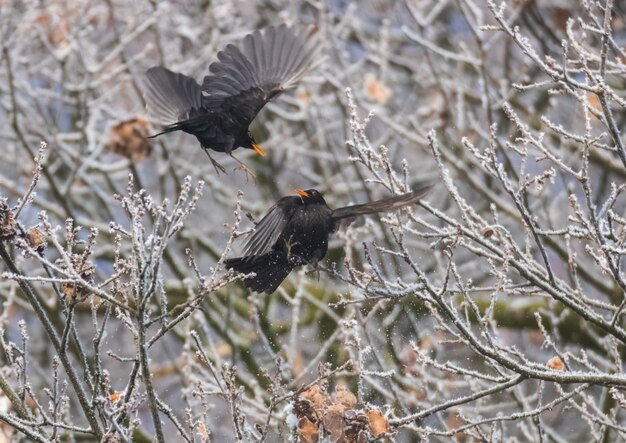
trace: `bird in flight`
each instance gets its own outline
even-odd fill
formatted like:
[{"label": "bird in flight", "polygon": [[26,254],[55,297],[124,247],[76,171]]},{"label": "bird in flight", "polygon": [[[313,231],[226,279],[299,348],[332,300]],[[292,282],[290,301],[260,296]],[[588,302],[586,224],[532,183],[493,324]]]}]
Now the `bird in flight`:
[{"label": "bird in flight", "polygon": [[251,149],[264,156],[265,152],[254,140],[248,128],[259,111],[271,100],[285,90],[293,87],[320,62],[321,47],[316,28],[303,26],[295,27],[280,25],[251,33],[237,44],[229,44],[217,54],[217,61],[208,66],[210,72],[199,85],[195,79],[160,66],[152,67],[146,72],[144,94],[148,112],[166,127],[153,137],[179,130],[196,136],[217,171],[225,172],[225,168],[211,157],[209,150],[227,153],[237,161],[245,172],[254,175],[243,163],[232,155],[232,151],[240,147]]},{"label": "bird in flight", "polygon": [[391,211],[415,204],[430,191],[431,186],[426,186],[416,191],[368,203],[333,209],[329,208],[321,194],[316,189],[302,190],[295,190],[298,195],[282,197],[260,221],[246,243],[242,257],[228,259],[225,263],[226,267],[243,274],[257,274],[244,279],[245,284],[251,291],[273,293],[282,282],[295,267],[310,264],[316,267],[318,263],[327,253],[329,235],[337,230],[343,221],[351,221],[358,216],[375,213]]}]

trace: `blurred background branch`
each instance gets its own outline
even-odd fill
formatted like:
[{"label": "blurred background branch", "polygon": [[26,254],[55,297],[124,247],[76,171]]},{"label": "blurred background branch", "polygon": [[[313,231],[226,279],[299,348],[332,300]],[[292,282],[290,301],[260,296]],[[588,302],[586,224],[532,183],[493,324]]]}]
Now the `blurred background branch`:
[{"label": "blurred background branch", "polygon": [[[56,1],[0,3],[0,299],[0,442],[14,437],[40,441],[309,441],[430,440],[618,441],[626,436],[623,358],[626,353],[625,199],[626,160],[622,132],[626,119],[626,11],[621,2],[429,0],[305,1]],[[146,114],[141,92],[144,70],[159,63],[200,79],[220,48],[256,29],[285,22],[315,24],[324,38],[326,61],[293,90],[266,106],[251,128],[268,157],[237,153],[258,175],[252,184],[230,158],[221,159],[229,174],[218,176],[193,138],[181,133],[148,140],[158,129]],[[317,188],[333,208],[417,189],[424,181],[438,184],[420,207],[368,217],[340,230],[333,238],[319,278],[304,268],[292,273],[273,295],[249,294],[237,276],[224,270],[223,259],[239,254],[243,237],[278,198],[298,188]]]}]

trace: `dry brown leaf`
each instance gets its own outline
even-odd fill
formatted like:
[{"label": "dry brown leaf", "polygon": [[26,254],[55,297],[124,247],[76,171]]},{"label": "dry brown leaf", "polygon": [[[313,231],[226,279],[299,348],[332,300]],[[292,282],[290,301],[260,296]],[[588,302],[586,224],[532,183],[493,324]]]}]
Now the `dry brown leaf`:
[{"label": "dry brown leaf", "polygon": [[409,388],[406,392],[413,396],[416,400],[421,401],[425,399],[427,395],[426,390],[422,387],[419,387],[415,388]]},{"label": "dry brown leaf", "polygon": [[210,435],[207,429],[205,424],[202,422],[198,425],[198,434],[202,443],[208,443],[210,440]]},{"label": "dry brown leaf", "polygon": [[347,385],[343,384],[338,384],[335,390],[336,398],[337,402],[342,405],[349,409],[353,408],[357,401],[356,396],[348,389]]},{"label": "dry brown leaf", "polygon": [[7,204],[6,199],[0,199],[0,240],[9,240],[13,238],[16,234],[15,229],[15,223],[13,213]]},{"label": "dry brown leaf", "polygon": [[298,435],[300,443],[317,443],[319,439],[319,430],[316,424],[315,424],[305,417],[299,420],[298,425]]},{"label": "dry brown leaf", "polygon": [[321,415],[325,405],[329,403],[327,394],[322,391],[318,385],[313,385],[312,387],[305,391],[300,394],[301,397],[305,399],[310,401],[316,411]]},{"label": "dry brown leaf", "polygon": [[306,103],[310,102],[310,94],[307,89],[303,87],[299,87],[296,92],[296,97],[300,100]]},{"label": "dry brown leaf", "polygon": [[153,365],[152,369],[152,373],[155,380],[160,379],[177,374],[178,370],[185,363],[185,359],[182,356],[177,359],[172,361],[172,360],[165,361],[158,364]]},{"label": "dry brown leaf", "polygon": [[148,138],[149,134],[147,121],[139,116],[128,120],[123,121],[112,127],[107,145],[108,149],[118,154],[136,161],[142,160],[149,156],[152,150],[152,146]]},{"label": "dry brown leaf", "polygon": [[[451,430],[459,428],[465,424],[465,422],[462,418],[457,411],[450,411],[447,415],[446,419],[446,423],[447,427]],[[460,441],[466,441],[459,438],[464,434],[457,433],[456,437],[460,439]]]},{"label": "dry brown leaf", "polygon": [[[76,254],[72,254],[70,258],[74,271],[80,275],[81,279],[92,284],[93,282],[95,271],[95,265],[91,261],[83,259],[82,255]],[[70,303],[79,303],[84,301],[89,294],[88,289],[79,283],[64,282],[59,285],[61,290]],[[57,266],[62,269],[67,269],[66,262],[62,259],[58,259],[56,262]]]},{"label": "dry brown leaf", "polygon": [[528,331],[526,335],[529,342],[534,345],[538,346],[542,345],[544,341],[544,337],[541,331],[537,329],[533,329],[529,331]]},{"label": "dry brown leaf", "polygon": [[68,37],[70,31],[68,21],[64,16],[58,15],[53,15],[52,17],[48,14],[41,14],[35,18],[35,23],[46,29],[48,41],[60,49],[66,48],[70,44]]},{"label": "dry brown leaf", "polygon": [[5,423],[0,423],[0,443],[8,443],[13,441],[12,437],[14,432],[14,428],[9,425]]},{"label": "dry brown leaf", "polygon": [[597,94],[590,92],[587,95],[589,105],[594,110],[599,113],[602,113],[602,106],[599,98]]},{"label": "dry brown leaf", "polygon": [[[5,423],[0,423],[0,443],[7,443],[13,441],[12,438],[14,432],[14,428]],[[10,400],[5,395],[1,390],[0,393],[0,413],[7,415],[11,412],[12,408],[12,404]]]},{"label": "dry brown leaf", "polygon": [[34,249],[40,251],[43,249],[44,241],[44,234],[36,227],[31,227],[27,232],[27,237],[29,245]]},{"label": "dry brown leaf", "polygon": [[547,367],[550,369],[558,371],[563,371],[565,367],[563,362],[559,356],[556,356],[552,358],[547,362]]},{"label": "dry brown leaf", "polygon": [[51,30],[49,38],[53,44],[60,48],[66,48],[69,44],[68,33],[69,35],[69,26],[67,20],[61,16],[58,21],[55,27]]},{"label": "dry brown leaf", "polygon": [[305,366],[304,365],[304,361],[302,355],[302,354],[299,349],[295,349],[294,352],[291,357],[291,362],[292,370],[294,375],[297,376],[302,372]]},{"label": "dry brown leaf", "polygon": [[26,398],[25,403],[25,404],[29,409],[34,410],[36,409],[37,405],[35,401],[30,396]]},{"label": "dry brown leaf", "polygon": [[75,285],[71,283],[64,282],[60,284],[60,288],[65,298],[73,299],[75,291]]},{"label": "dry brown leaf", "polygon": [[373,74],[369,73],[364,76],[364,86],[365,92],[368,98],[381,104],[386,104],[390,98],[392,94],[390,89],[388,88],[379,80],[373,75]]},{"label": "dry brown leaf", "polygon": [[418,346],[420,350],[425,352],[426,353],[431,352],[434,348],[433,339],[429,336],[424,336],[419,342]]},{"label": "dry brown leaf", "polygon": [[318,422],[318,418],[320,415],[309,400],[298,397],[294,403],[294,414],[299,418],[308,418],[311,422],[316,423]]},{"label": "dry brown leaf", "polygon": [[556,28],[562,31],[565,31],[568,20],[573,16],[573,10],[562,7],[557,6],[553,6],[550,11],[550,17],[552,22]]},{"label": "dry brown leaf", "polygon": [[114,403],[120,400],[122,396],[122,392],[120,391],[115,391],[111,394],[110,394],[109,398],[112,403]]},{"label": "dry brown leaf", "polygon": [[224,357],[228,356],[232,354],[232,347],[231,345],[227,343],[223,343],[215,348],[216,354],[220,357]]},{"label": "dry brown leaf", "polygon": [[364,443],[369,439],[367,438],[368,434],[367,430],[368,428],[368,419],[366,415],[358,413],[353,410],[344,411],[343,419],[344,417],[344,436],[340,443]]},{"label": "dry brown leaf", "polygon": [[495,232],[493,228],[489,226],[487,226],[481,230],[481,235],[485,238],[489,238],[493,236],[494,232]]},{"label": "dry brown leaf", "polygon": [[336,442],[340,441],[342,439],[344,432],[344,426],[343,413],[346,408],[342,405],[332,404],[334,405],[329,406],[325,412],[323,418],[323,424],[325,429],[330,436],[331,441]]},{"label": "dry brown leaf", "polygon": [[406,375],[416,375],[417,361],[418,354],[416,350],[412,347],[406,347],[404,351],[402,356],[403,362],[403,370]]},{"label": "dry brown leaf", "polygon": [[387,420],[379,409],[373,409],[375,410],[366,411],[366,414],[370,431],[373,436],[377,437],[389,431],[389,424]]},{"label": "dry brown leaf", "polygon": [[46,26],[49,24],[50,20],[50,19],[49,15],[45,14],[41,14],[35,18],[35,23],[42,26]]}]

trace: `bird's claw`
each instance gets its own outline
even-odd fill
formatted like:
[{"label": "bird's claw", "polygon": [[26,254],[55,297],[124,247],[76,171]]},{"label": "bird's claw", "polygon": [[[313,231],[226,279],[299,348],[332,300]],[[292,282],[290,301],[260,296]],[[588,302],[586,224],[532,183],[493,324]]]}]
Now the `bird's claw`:
[{"label": "bird's claw", "polygon": [[242,170],[246,175],[246,182],[248,182],[250,178],[250,176],[256,185],[256,175],[247,165],[230,153],[229,155],[235,160],[239,163],[239,167],[233,169],[233,171],[238,170]]},{"label": "bird's claw", "polygon": [[212,164],[218,176],[219,176],[220,172],[220,171],[225,174],[226,174],[226,170],[221,164],[216,161],[212,160]]},{"label": "bird's claw", "polygon": [[206,153],[210,160],[218,176],[219,176],[220,172],[220,171],[225,174],[226,174],[226,169],[220,163],[213,159],[209,152],[208,153],[208,149],[204,149],[205,154]]},{"label": "bird's claw", "polygon": [[256,174],[245,165],[242,163],[237,167],[232,170],[235,171],[240,170],[244,172],[246,176],[246,183],[248,183],[248,182],[251,177],[253,181],[256,185]]},{"label": "bird's claw", "polygon": [[321,267],[319,263],[320,262],[316,260],[315,262],[310,263],[313,269],[312,269],[307,272],[306,271],[306,275],[316,274],[317,276],[317,281],[319,282],[321,271]]}]

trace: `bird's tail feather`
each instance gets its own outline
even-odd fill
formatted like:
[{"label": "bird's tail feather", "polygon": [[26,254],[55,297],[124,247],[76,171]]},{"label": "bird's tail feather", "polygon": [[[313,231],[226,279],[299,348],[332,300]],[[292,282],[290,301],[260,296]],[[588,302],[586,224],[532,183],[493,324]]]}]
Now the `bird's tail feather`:
[{"label": "bird's tail feather", "polygon": [[157,133],[147,137],[148,138],[155,138],[161,135],[172,132],[176,131],[181,130],[183,129],[183,125],[180,123],[184,123],[184,121],[182,122],[176,123],[163,128],[163,130]]},{"label": "bird's tail feather", "polygon": [[273,251],[256,257],[241,257],[226,260],[225,264],[228,269],[232,269],[243,274],[255,273],[255,277],[250,277],[244,280],[245,285],[253,291],[259,292],[273,293],[292,270],[294,266],[290,264],[283,252],[279,251]]},{"label": "bird's tail feather", "polygon": [[382,212],[387,212],[418,203],[432,188],[432,186],[426,186],[416,191],[368,203],[339,208],[333,211],[332,216],[333,220],[337,221],[348,218],[353,218],[362,215],[377,213]]},{"label": "bird's tail feather", "polygon": [[146,72],[144,84],[144,96],[147,106],[148,112],[162,124],[171,125],[163,133],[181,129],[175,125],[179,121],[189,119],[191,109],[199,109],[202,105],[202,93],[199,84],[192,78],[179,73],[173,72],[162,66],[155,66]]}]

